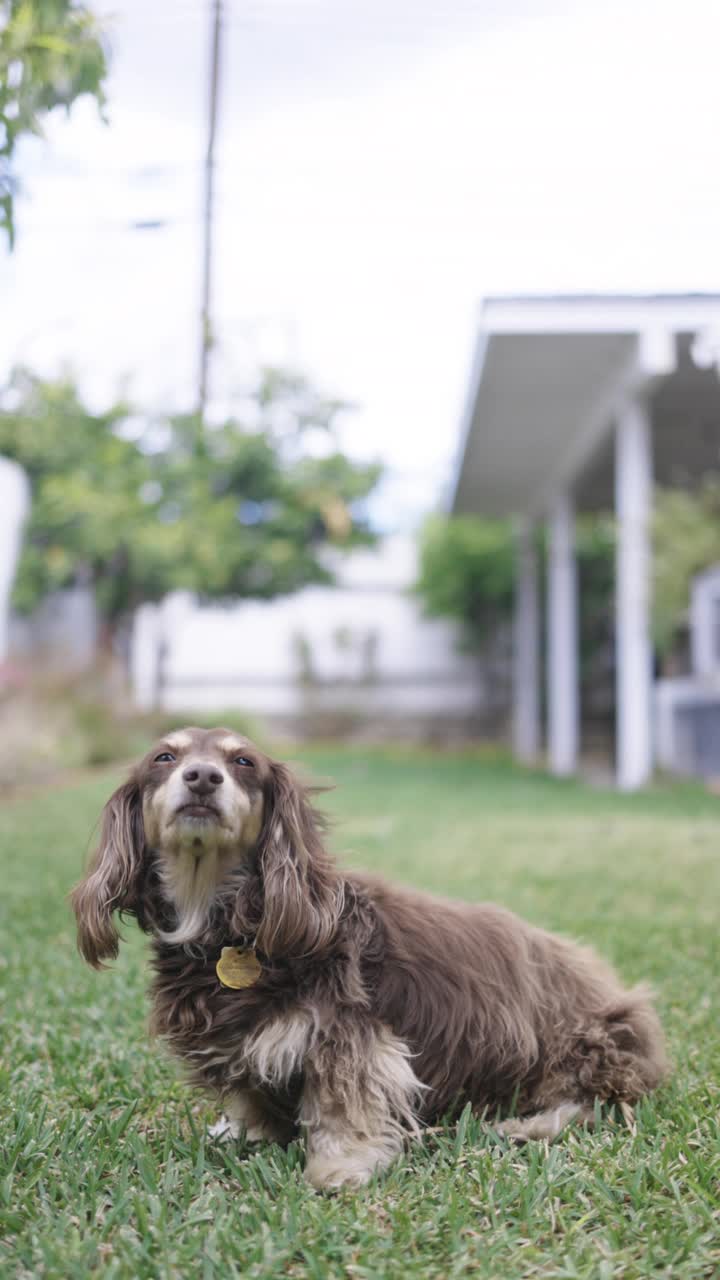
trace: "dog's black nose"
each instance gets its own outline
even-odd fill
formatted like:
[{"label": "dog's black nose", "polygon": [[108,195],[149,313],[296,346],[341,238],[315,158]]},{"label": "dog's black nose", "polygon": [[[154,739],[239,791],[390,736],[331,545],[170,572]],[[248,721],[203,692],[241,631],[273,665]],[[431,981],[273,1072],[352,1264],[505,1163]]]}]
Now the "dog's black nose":
[{"label": "dog's black nose", "polygon": [[185,769],[182,776],[189,790],[196,794],[208,794],[223,783],[223,775],[215,765],[201,763],[195,763]]}]

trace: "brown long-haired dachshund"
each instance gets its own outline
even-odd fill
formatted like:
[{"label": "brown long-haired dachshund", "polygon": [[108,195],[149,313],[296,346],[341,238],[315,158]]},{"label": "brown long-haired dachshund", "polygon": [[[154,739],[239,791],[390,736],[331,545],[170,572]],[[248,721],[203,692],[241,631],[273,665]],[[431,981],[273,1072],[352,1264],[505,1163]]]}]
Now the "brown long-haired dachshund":
[{"label": "brown long-haired dachshund", "polygon": [[228,1118],[217,1128],[255,1140],[284,1141],[304,1130],[307,1144],[306,1178],[317,1188],[361,1185],[392,1161],[409,1135],[466,1101],[495,1115],[513,1109],[514,1117],[497,1127],[520,1138],[554,1138],[570,1120],[591,1120],[595,1100],[632,1102],[658,1085],[667,1069],[660,1026],[644,989],[625,990],[613,972],[591,951],[540,930],[498,907],[448,901],[339,870],[323,845],[322,824],[305,789],[285,767],[230,730],[187,728],[159,741],[110,799],[104,811],[100,843],[87,876],[73,893],[81,954],[95,967],[118,951],[114,912],[130,913],[153,941],[154,1028],[188,1066],[192,1080],[221,1099]]}]

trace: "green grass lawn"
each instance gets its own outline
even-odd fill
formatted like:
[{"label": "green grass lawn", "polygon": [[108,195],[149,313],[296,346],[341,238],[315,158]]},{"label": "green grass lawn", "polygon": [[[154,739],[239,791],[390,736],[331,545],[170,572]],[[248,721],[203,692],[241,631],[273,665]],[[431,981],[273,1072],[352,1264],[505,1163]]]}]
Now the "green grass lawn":
[{"label": "green grass lawn", "polygon": [[643,1277],[717,1277],[720,1268],[720,801],[693,788],[673,788],[629,798],[524,773],[482,756],[315,748],[302,754],[307,764],[339,785],[325,800],[337,821],[333,841],[342,859],[432,890],[505,904],[536,922],[595,943],[630,981],[647,977],[655,986],[675,1065],[673,1082],[639,1108],[633,1129],[610,1123],[597,1133],[568,1132],[556,1144],[511,1148],[473,1118],[426,1136],[385,1177],[362,1192],[319,1197],[302,1183],[302,1148],[216,1146],[204,1134],[214,1111],[183,1085],[176,1067],[147,1035],[145,942],[128,927],[129,940],[113,970],[99,975],[84,967],[76,953],[66,894],[81,867],[97,814],[118,774],[28,793],[4,804],[0,820],[1,876],[0,984],[3,990],[0,1092],[0,1274],[4,1277],[406,1277]]}]

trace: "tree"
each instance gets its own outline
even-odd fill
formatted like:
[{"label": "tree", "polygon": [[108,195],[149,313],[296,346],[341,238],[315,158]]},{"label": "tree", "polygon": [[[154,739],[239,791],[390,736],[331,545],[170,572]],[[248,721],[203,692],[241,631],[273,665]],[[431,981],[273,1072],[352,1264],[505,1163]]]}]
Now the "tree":
[{"label": "tree", "polygon": [[[468,648],[481,650],[492,629],[511,617],[514,576],[513,534],[509,523],[472,516],[430,520],[424,530],[418,589],[430,614],[455,618],[461,623]],[[655,489],[653,508],[652,535],[653,558],[652,617],[655,650],[662,659],[670,656],[686,625],[691,582],[696,574],[720,562],[720,475],[708,476],[698,492],[676,489]],[[612,517],[582,517],[577,522],[577,548],[582,599],[580,618],[581,650],[586,671],[591,670],[594,656],[609,652],[613,644],[615,531]]]},{"label": "tree", "polygon": [[[496,630],[511,621],[515,578],[515,540],[511,522],[474,516],[435,517],[427,522],[422,535],[420,573],[416,589],[422,597],[428,614],[453,618],[461,624],[465,647],[480,653]],[[580,616],[580,646],[584,673],[590,680],[598,662],[612,645],[615,526],[610,518],[585,516],[578,521],[576,543],[582,601]],[[544,538],[538,536],[538,549],[543,559],[545,554]]]},{"label": "tree", "polygon": [[[28,474],[33,498],[14,593],[15,608],[28,612],[50,591],[80,583],[92,584],[109,636],[139,603],[158,599],[171,589],[189,589],[206,598],[269,597],[333,578],[321,550],[329,545],[345,548],[373,540],[363,515],[363,501],[378,480],[379,467],[352,462],[337,447],[334,423],[342,405],[322,398],[301,378],[270,372],[263,376],[245,408],[245,424],[233,418],[215,427],[202,426],[196,416],[139,419],[129,405],[117,404],[103,414],[90,414],[71,380],[44,382],[26,371],[17,371],[0,400],[0,452],[21,464]],[[325,445],[320,456],[307,448],[311,441]]]},{"label": "tree", "polygon": [[[511,522],[474,516],[436,517],[427,521],[421,540],[420,574],[416,589],[423,599],[428,615],[452,617],[463,626],[467,648],[480,650],[491,631],[512,616],[515,584],[515,538]],[[615,547],[614,523],[609,516],[583,516],[577,522],[576,549],[583,594],[584,620],[590,642],[593,632],[606,631],[611,621]],[[538,550],[543,561],[546,551],[544,538],[538,534]]]},{"label": "tree", "polygon": [[87,8],[70,0],[0,0],[0,226],[7,234],[11,248],[14,240],[14,198],[17,186],[13,168],[17,145],[24,136],[40,134],[43,118],[59,106],[69,110],[82,94],[90,94],[102,105],[102,86],[107,70],[106,57],[97,22]]},{"label": "tree", "polygon": [[493,630],[511,615],[514,588],[515,556],[512,526],[508,521],[487,519],[477,516],[460,516],[449,518],[435,516],[426,521],[421,540],[420,573],[416,589],[423,599],[426,612],[431,616],[450,617],[461,623],[466,648],[480,651]]}]

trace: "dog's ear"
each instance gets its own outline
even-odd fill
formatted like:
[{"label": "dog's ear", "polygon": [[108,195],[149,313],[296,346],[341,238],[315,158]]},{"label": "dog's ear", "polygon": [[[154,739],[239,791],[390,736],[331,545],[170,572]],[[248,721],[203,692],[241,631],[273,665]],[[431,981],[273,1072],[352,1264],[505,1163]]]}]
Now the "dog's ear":
[{"label": "dog's ear", "polygon": [[102,814],[100,841],[85,877],[72,892],[71,899],[77,922],[79,950],[87,962],[96,968],[102,968],[101,960],[118,955],[119,934],[112,916],[115,912],[135,910],[137,905],[137,888],[144,846],[144,833],[139,785],[133,778],[116,790],[107,803]]},{"label": "dog's ear", "polygon": [[321,950],[333,937],[342,908],[342,882],[322,842],[320,821],[311,804],[308,791],[285,765],[273,762],[266,797],[266,814],[258,846],[259,862],[263,885],[263,911],[256,939],[258,948],[267,955],[303,955]]}]

